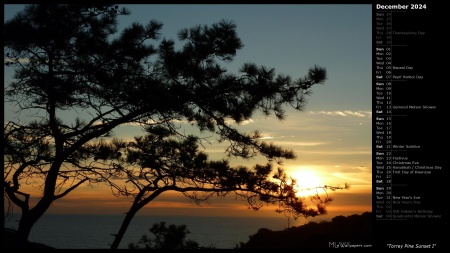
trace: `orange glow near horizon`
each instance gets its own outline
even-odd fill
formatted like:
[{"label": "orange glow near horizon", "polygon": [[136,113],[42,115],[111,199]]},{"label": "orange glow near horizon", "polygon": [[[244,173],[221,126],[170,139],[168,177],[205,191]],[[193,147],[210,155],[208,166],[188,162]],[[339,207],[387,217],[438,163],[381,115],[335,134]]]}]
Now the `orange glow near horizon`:
[{"label": "orange glow near horizon", "polygon": [[[181,193],[169,191],[162,194],[139,211],[139,215],[179,215],[208,216],[254,216],[275,217],[280,215],[275,212],[276,206],[272,205],[266,205],[256,212],[249,210],[247,203],[241,199],[235,198],[233,193],[226,197],[214,197],[200,207],[188,199]],[[64,197],[55,201],[47,212],[52,213],[107,214],[121,214],[127,212],[132,202],[132,197],[114,197],[109,186],[102,184],[93,184],[89,185],[85,183],[81,185]],[[350,190],[339,190],[334,192],[317,189],[319,195],[326,194],[334,199],[328,207],[329,214],[322,217],[356,214],[371,210],[371,183],[354,181],[355,185],[350,184]],[[315,165],[301,166],[292,165],[286,167],[286,173],[297,181],[299,193],[298,197],[306,197],[317,194],[315,188],[327,185],[342,185],[343,176],[336,176],[336,173],[329,173],[326,166]],[[34,207],[43,192],[37,179],[21,185],[23,191],[31,194],[30,199],[30,208]],[[346,179],[352,180],[350,174]]]},{"label": "orange glow near horizon", "polygon": [[[280,215],[275,212],[276,206],[272,205],[264,205],[261,209],[256,212],[248,208],[246,202],[231,195],[224,197],[213,197],[208,202],[199,206],[187,199],[182,193],[168,191],[162,194],[139,211],[138,215],[179,215],[206,216],[253,216],[276,217]],[[61,214],[65,213],[94,214],[122,214],[128,211],[132,201],[132,197],[115,197],[111,194],[111,190],[105,185],[99,184],[94,186],[82,185],[65,197],[55,201],[47,212]],[[371,210],[371,191],[370,187],[360,187],[356,186],[350,190],[346,190],[327,193],[334,199],[328,207],[329,215],[321,216],[323,218],[330,216],[355,214]],[[307,185],[322,184],[319,174],[313,171],[305,172],[300,171],[291,175],[298,177],[301,184]],[[28,185],[27,190],[35,193],[30,200],[31,206],[34,206],[40,197],[40,194]],[[300,178],[303,174],[303,179]]]}]

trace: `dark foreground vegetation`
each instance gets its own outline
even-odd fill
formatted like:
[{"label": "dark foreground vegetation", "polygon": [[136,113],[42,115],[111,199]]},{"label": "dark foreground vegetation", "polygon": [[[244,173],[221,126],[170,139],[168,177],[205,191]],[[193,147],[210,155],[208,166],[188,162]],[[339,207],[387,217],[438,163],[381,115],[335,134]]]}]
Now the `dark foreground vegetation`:
[{"label": "dark foreground vegetation", "polygon": [[372,244],[372,212],[366,212],[360,215],[355,214],[348,216],[336,216],[330,221],[314,222],[310,222],[300,226],[293,227],[280,231],[275,231],[265,228],[259,229],[257,233],[250,236],[249,242],[243,243],[236,247],[243,249],[258,248],[268,248],[272,249],[289,248],[317,249],[335,247],[345,247],[346,244],[354,245],[368,245]]},{"label": "dark foreground vegetation", "polygon": [[[265,228],[259,229],[257,233],[249,236],[249,240],[245,243],[241,242],[235,249],[286,249],[290,248],[307,249],[313,249],[328,248],[336,246],[342,246],[347,244],[354,245],[368,245],[372,244],[372,212],[365,212],[360,215],[356,214],[348,216],[336,216],[330,221],[310,222],[300,226],[296,226],[279,231],[275,231]],[[186,236],[189,232],[184,225],[179,226],[171,225],[166,227],[164,221],[160,224],[156,224],[149,230],[155,238],[150,238],[145,235],[136,243],[130,243],[128,249],[172,249],[176,248],[183,249],[214,249],[210,246],[200,246],[197,242],[186,240]],[[13,249],[13,243],[15,234],[15,230],[4,228],[4,249]],[[32,242],[28,242],[25,249],[54,249],[54,248],[40,243]],[[171,241],[174,245],[169,245]]]}]

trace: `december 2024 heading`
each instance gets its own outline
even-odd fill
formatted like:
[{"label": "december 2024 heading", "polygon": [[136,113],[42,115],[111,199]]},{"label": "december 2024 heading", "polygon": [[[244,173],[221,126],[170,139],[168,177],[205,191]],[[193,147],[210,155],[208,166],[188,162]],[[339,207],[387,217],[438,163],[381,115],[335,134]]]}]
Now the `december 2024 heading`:
[{"label": "december 2024 heading", "polygon": [[417,9],[426,9],[426,4],[410,4],[406,5],[402,4],[388,5],[376,4],[376,9],[381,10],[403,10],[412,9],[410,10]]}]

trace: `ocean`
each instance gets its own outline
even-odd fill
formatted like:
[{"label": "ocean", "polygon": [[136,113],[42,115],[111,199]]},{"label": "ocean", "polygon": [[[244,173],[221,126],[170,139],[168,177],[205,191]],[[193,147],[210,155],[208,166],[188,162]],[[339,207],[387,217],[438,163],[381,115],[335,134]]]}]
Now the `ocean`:
[{"label": "ocean", "polygon": [[[190,232],[185,238],[198,242],[200,246],[211,246],[217,249],[233,249],[241,242],[247,242],[250,235],[254,234],[261,228],[267,228],[273,230],[283,230],[289,226],[288,219],[284,217],[225,217],[195,216],[135,216],[119,246],[122,249],[127,249],[129,243],[136,243],[144,234],[152,236],[149,230],[154,223],[165,222],[167,226],[172,224],[177,225],[186,225]],[[46,214],[36,223],[29,237],[29,241],[42,243],[60,249],[108,249],[113,240],[112,234],[116,234],[123,220],[124,215],[97,215],[75,214]],[[5,227],[12,228],[17,228],[17,219],[21,216],[15,215],[10,219],[5,220]],[[291,219],[290,226],[294,225]]]}]

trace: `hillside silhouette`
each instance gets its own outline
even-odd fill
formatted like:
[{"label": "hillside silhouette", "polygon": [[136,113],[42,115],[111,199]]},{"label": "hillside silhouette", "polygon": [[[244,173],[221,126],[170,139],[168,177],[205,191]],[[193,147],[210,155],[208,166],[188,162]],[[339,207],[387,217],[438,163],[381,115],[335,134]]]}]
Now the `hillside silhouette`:
[{"label": "hillside silhouette", "polygon": [[341,215],[335,217],[330,221],[310,222],[300,226],[291,227],[281,231],[275,231],[265,228],[259,229],[257,233],[250,236],[249,240],[245,243],[241,243],[237,248],[244,249],[286,249],[290,248],[315,249],[336,247],[345,247],[346,244],[355,245],[372,245],[372,212],[365,212],[360,215],[354,214],[346,217]]}]

